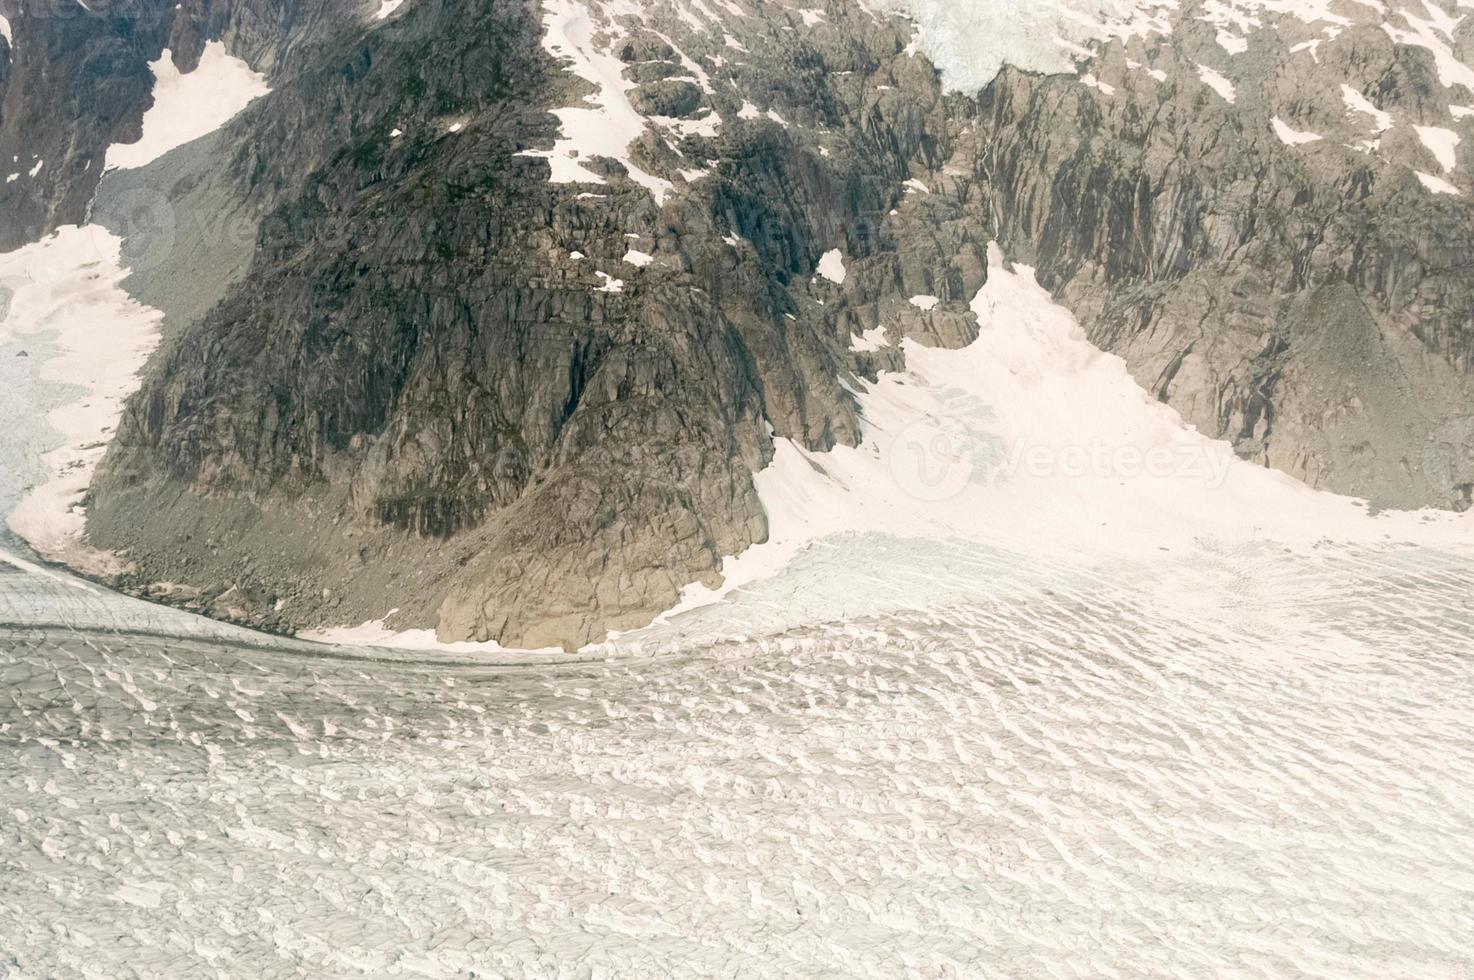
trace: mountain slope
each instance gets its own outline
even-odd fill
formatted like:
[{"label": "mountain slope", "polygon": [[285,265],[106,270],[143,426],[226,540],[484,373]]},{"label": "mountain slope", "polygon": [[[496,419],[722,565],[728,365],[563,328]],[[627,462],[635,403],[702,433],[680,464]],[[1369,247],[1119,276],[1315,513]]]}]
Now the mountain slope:
[{"label": "mountain slope", "polygon": [[[1385,507],[1468,507],[1474,472],[1470,378],[1470,180],[1461,163],[1474,96],[1462,79],[1468,18],[1455,4],[1414,14],[1352,3],[1329,8],[1279,2],[1071,5],[1058,15],[1060,75],[1006,68],[976,95],[948,91],[905,20],[837,0],[820,6],[423,0],[371,9],[325,3],[284,20],[268,6],[222,8],[208,33],[267,74],[272,90],[214,136],[100,182],[93,217],[122,234],[135,292],[166,312],[165,341],[125,415],[88,503],[91,541],[127,554],[136,591],[164,581],[216,615],[289,630],[386,618],[392,628],[436,627],[442,639],[575,646],[648,621],[693,582],[716,585],[723,559],[765,539],[768,523],[752,477],[772,459],[774,435],[809,451],[856,444],[863,434],[852,389],[904,364],[901,337],[950,348],[971,343],[979,327],[968,305],[987,279],[987,242],[996,239],[1075,312],[1096,345],[1122,354],[1139,384],[1246,458]],[[188,230],[160,238],[138,232],[138,199],[190,218]],[[213,230],[198,215],[229,215],[232,233]]]},{"label": "mountain slope", "polygon": [[[766,426],[816,449],[856,437],[854,409],[840,382],[852,365],[838,286],[814,275],[822,256],[894,205],[917,137],[887,120],[867,132],[856,87],[831,89],[829,65],[872,76],[905,45],[899,28],[856,12],[857,26],[811,36],[765,20],[790,78],[759,116],[710,81],[698,107],[664,104],[687,70],[663,31],[605,26],[631,74],[651,78],[623,98],[675,113],[662,127],[682,141],[635,146],[628,160],[595,167],[576,184],[549,182],[559,125],[546,109],[580,99],[583,88],[545,57],[529,4],[417,4],[344,44],[324,66],[280,86],[252,112],[250,152],[271,132],[241,194],[269,201],[249,275],[172,347],[126,416],[90,517],[94,541],[125,546],[150,578],[232,575],[236,603],[275,607],[294,625],[327,615],[381,617],[389,595],[411,623],[436,614],[446,634],[523,645],[586,641],[645,621],[766,532],[750,478],[770,453]],[[176,545],[182,535],[220,536],[231,538],[218,562]],[[814,138],[820,126],[836,133],[833,150]],[[811,119],[798,137],[783,114]],[[303,589],[300,568],[320,569]]]}]

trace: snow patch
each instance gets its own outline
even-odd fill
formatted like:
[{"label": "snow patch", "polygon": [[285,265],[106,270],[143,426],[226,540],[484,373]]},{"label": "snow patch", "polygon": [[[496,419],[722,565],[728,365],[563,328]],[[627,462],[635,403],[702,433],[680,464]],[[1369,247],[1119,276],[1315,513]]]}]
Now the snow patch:
[{"label": "snow patch", "polygon": [[824,253],[819,262],[816,271],[818,275],[837,284],[843,284],[847,277],[847,271],[841,250],[837,248]]},{"label": "snow patch", "polygon": [[1376,107],[1365,95],[1348,85],[1342,83],[1341,90],[1344,103],[1349,110],[1369,115],[1373,118],[1374,132],[1381,133],[1391,129],[1394,123],[1390,114]]},{"label": "snow patch", "polygon": [[1456,167],[1456,148],[1460,141],[1459,135],[1453,131],[1442,127],[1420,126],[1415,125],[1414,128],[1423,144],[1431,151],[1446,174]]},{"label": "snow patch", "polygon": [[885,327],[875,327],[854,336],[849,350],[856,352],[873,352],[882,350],[890,346]]},{"label": "snow patch", "polygon": [[[1438,549],[1474,545],[1474,516],[1430,511],[1370,516],[1361,501],[1314,490],[1284,474],[1239,460],[1228,443],[1203,437],[1134,382],[1121,359],[1093,348],[1072,316],[1041,289],[1027,265],[1005,266],[997,246],[991,246],[989,280],[971,305],[980,323],[980,337],[965,349],[950,351],[902,341],[907,367],[857,391],[864,431],[859,445],[812,453],[788,439],[776,439],[774,461],[755,479],[769,522],[769,541],[724,561],[722,586],[691,585],[663,620],[721,599],[779,572],[816,542],[858,532],[875,532],[913,539],[965,540],[1049,560],[1091,559],[1153,563],[1168,549],[1177,557],[1228,553],[1239,547],[1275,545],[1309,553],[1327,541],[1374,544],[1397,540]],[[868,332],[851,345],[858,350],[875,350],[884,335]]]},{"label": "snow patch", "polygon": [[1282,143],[1291,146],[1301,145],[1317,141],[1322,138],[1318,133],[1297,131],[1286,124],[1276,116],[1272,120],[1272,125],[1276,135]]},{"label": "snow patch", "polygon": [[122,567],[115,558],[83,543],[84,513],[81,502],[120,417],[124,401],[139,387],[138,373],[157,343],[162,314],[133,300],[119,285],[128,272],[120,266],[121,239],[99,227],[65,226],[45,240],[0,256],[0,285],[12,291],[9,309],[0,325],[0,344],[23,340],[40,361],[37,371],[41,380],[73,386],[79,394],[46,414],[47,424],[61,436],[61,445],[41,457],[48,478],[25,494],[8,517],[9,526],[45,558],[104,575]]},{"label": "snow patch", "polygon": [[[660,205],[674,185],[638,167],[631,159],[627,148],[644,132],[647,121],[631,104],[626,93],[635,86],[623,78],[624,63],[594,43],[598,29],[590,11],[596,8],[608,19],[604,6],[571,0],[544,0],[544,46],[555,58],[568,61],[570,70],[596,87],[596,93],[586,98],[587,107],[565,107],[553,110],[562,125],[562,135],[551,150],[527,150],[519,155],[548,159],[553,183],[607,183],[604,177],[588,169],[583,162],[590,157],[607,157],[623,163],[631,179],[648,190]],[[616,3],[612,5],[616,13],[629,13]]]},{"label": "snow patch", "polygon": [[1432,193],[1456,195],[1460,194],[1459,190],[1445,179],[1419,171],[1414,171],[1417,178],[1424,187]]},{"label": "snow patch", "polygon": [[1248,50],[1248,43],[1245,38],[1223,31],[1219,31],[1216,36],[1217,43],[1227,52],[1232,55],[1242,54]]},{"label": "snow patch", "polygon": [[[510,652],[495,642],[441,642],[432,629],[394,630],[385,625],[399,610],[392,608],[382,619],[369,621],[354,627],[336,627],[305,631],[298,634],[298,638],[314,642],[353,647],[377,647],[413,651],[468,655],[493,655]],[[516,651],[520,655],[531,653],[541,653],[561,658],[565,656],[561,648],[538,651]]]},{"label": "snow patch", "polygon": [[1236,92],[1232,83],[1220,73],[1206,66],[1200,64],[1195,67],[1201,81],[1229,103],[1234,103],[1236,99]]},{"label": "snow patch", "polygon": [[143,116],[141,138],[132,144],[113,144],[106,152],[105,168],[127,169],[144,166],[171,150],[217,129],[253,101],[269,91],[263,76],[251,70],[245,62],[226,53],[223,43],[214,41],[206,44],[197,68],[185,76],[179,73],[167,48],[149,67],[154,76],[153,103]]},{"label": "snow patch", "polygon": [[1176,7],[1179,0],[1041,0],[1037,2],[999,2],[995,0],[871,0],[871,5],[887,13],[906,12],[916,24],[914,47],[925,52],[941,70],[949,88],[974,94],[994,78],[1005,63],[1030,71],[1058,73],[1075,71],[1072,59],[1092,57],[1088,44],[1113,38],[1122,39],[1169,32],[1164,13]]}]

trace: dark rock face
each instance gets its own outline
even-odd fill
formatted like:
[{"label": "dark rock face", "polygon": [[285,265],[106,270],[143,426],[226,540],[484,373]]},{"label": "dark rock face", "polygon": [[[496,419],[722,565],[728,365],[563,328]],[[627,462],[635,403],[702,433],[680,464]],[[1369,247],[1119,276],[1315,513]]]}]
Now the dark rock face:
[{"label": "dark rock face", "polygon": [[10,21],[13,43],[0,39],[0,180],[0,252],[43,237],[60,225],[83,223],[102,174],[108,145],[138,140],[143,114],[152,103],[153,77],[148,67],[165,53],[181,72],[193,71],[207,41],[222,40],[230,51],[261,72],[287,74],[316,57],[314,45],[326,26],[361,16],[363,4],[354,0],[115,0],[92,4],[40,0],[0,0],[0,15]]},{"label": "dark rock face", "polygon": [[1430,197],[1407,170],[1334,145],[1304,156],[1268,135],[1267,112],[1248,113],[1187,80],[1159,84],[1144,76],[1123,76],[1113,96],[1099,95],[1063,77],[1043,78],[1007,69],[983,95],[980,173],[988,176],[1001,237],[1011,252],[1038,265],[1041,280],[1080,316],[1093,343],[1124,356],[1139,382],[1204,432],[1231,440],[1241,456],[1284,470],[1316,486],[1368,498],[1381,507],[1468,507],[1474,479],[1474,445],[1466,441],[1474,393],[1468,379],[1474,345],[1474,285],[1463,271],[1474,258],[1474,228],[1467,203],[1453,196]]},{"label": "dark rock face", "polygon": [[[899,347],[851,351],[853,335],[877,328],[930,345],[964,346],[977,335],[967,304],[986,280],[988,240],[997,239],[1077,313],[1094,343],[1121,355],[1143,386],[1248,458],[1386,506],[1467,506],[1474,481],[1469,204],[1454,195],[1429,196],[1407,167],[1435,165],[1424,146],[1387,137],[1376,156],[1330,143],[1310,151],[1275,139],[1270,117],[1328,134],[1346,123],[1341,102],[1310,94],[1284,42],[1252,41],[1232,104],[1199,80],[1213,37],[1189,18],[1173,41],[1101,48],[1082,79],[1006,70],[977,98],[945,94],[931,64],[905,52],[909,29],[835,1],[815,23],[777,6],[699,32],[658,4],[642,22],[594,21],[596,43],[623,67],[624,97],[650,123],[622,159],[578,158],[605,183],[550,183],[547,155],[561,133],[553,109],[584,105],[596,86],[566,71],[542,48],[545,12],[529,0],[410,0],[383,24],[363,4],[242,1],[190,6],[134,46],[119,73],[171,44],[177,60],[213,37],[271,76],[273,91],[208,140],[99,185],[96,218],[126,227],[129,194],[162,195],[180,215],[219,214],[249,233],[229,240],[199,221],[131,284],[168,313],[167,336],[94,484],[88,534],[134,561],[133,589],[162,580],[188,587],[207,611],[285,630],[390,617],[391,627],[436,627],[443,639],[572,646],[647,622],[691,581],[715,582],[721,561],[767,535],[751,476],[771,457],[771,432],[816,450],[859,441],[861,421],[841,379],[903,367]],[[1350,29],[1318,54],[1378,106],[1416,120],[1442,120],[1449,103],[1425,56],[1372,29]],[[849,272],[841,285],[817,275],[820,256],[839,247]],[[65,220],[69,198],[52,190],[32,226]],[[670,186],[661,201],[641,175]]]},{"label": "dark rock face", "polygon": [[170,3],[152,0],[107,5],[106,15],[91,15],[84,6],[56,4],[46,0],[2,0],[0,13],[10,21],[13,43],[0,46],[0,170],[0,181],[13,173],[17,177],[0,184],[0,250],[9,250],[42,236],[60,224],[80,222],[101,172],[103,156],[109,143],[135,138],[143,111],[149,103],[152,78],[146,63],[157,58],[167,41]]},{"label": "dark rock face", "polygon": [[631,103],[641,115],[685,118],[693,116],[702,103],[702,92],[695,84],[683,80],[669,79],[661,79],[641,84],[632,92]]},{"label": "dark rock face", "polygon": [[[720,134],[688,138],[668,165],[656,147],[636,156],[641,166],[671,174],[703,164],[710,174],[659,207],[614,164],[597,198],[582,185],[549,184],[547,163],[518,153],[552,140],[558,130],[546,107],[575,100],[580,89],[542,52],[539,13],[531,4],[417,1],[389,25],[343,40],[317,70],[300,73],[230,126],[239,193],[265,211],[249,275],[179,337],[130,406],[98,485],[89,527],[97,543],[127,547],[146,578],[231,583],[234,608],[258,596],[253,616],[288,625],[382,617],[390,595],[404,624],[438,625],[442,636],[526,645],[576,644],[645,622],[692,580],[712,581],[723,557],[763,539],[767,530],[751,481],[771,450],[767,427],[819,450],[859,438],[854,406],[839,380],[851,370],[849,303],[813,273],[820,253],[839,245],[860,259],[895,247],[862,240],[894,204],[923,127],[905,102],[865,110],[829,90],[822,67],[780,107],[795,117],[818,111],[841,133],[830,156],[772,119],[738,120],[736,106],[680,81],[682,104],[656,106],[659,116],[693,115],[691,91],[723,114]],[[865,23],[875,50],[847,32],[832,39],[844,61],[873,74],[904,45],[897,28]],[[227,543],[179,548],[180,535],[229,527]],[[819,62],[809,40],[789,35],[790,56]],[[627,56],[674,57],[668,47],[630,45]],[[648,265],[625,260],[631,249],[650,256]]]}]

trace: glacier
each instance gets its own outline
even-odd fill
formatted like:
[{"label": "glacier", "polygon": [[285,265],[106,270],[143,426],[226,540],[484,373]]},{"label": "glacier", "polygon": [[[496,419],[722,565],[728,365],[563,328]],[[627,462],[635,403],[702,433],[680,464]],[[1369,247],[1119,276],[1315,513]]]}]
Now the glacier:
[{"label": "glacier", "polygon": [[1072,54],[1088,53],[1084,46],[1091,41],[1165,31],[1161,14],[1178,6],[1177,0],[1000,0],[873,0],[872,6],[882,11],[910,15],[917,27],[917,45],[941,69],[950,88],[973,93],[987,85],[1006,63],[1025,70],[1049,73],[1075,72]]},{"label": "glacier", "polygon": [[[437,645],[369,625],[319,634],[331,644],[264,635],[119,595],[53,565],[6,525],[0,538],[0,977],[358,976],[1333,977],[1468,979],[1474,952],[1474,525],[1466,514],[1381,513],[1239,461],[1135,386],[1119,360],[1091,348],[1065,310],[995,248],[988,283],[973,304],[983,331],[964,351],[905,346],[907,369],[854,385],[866,419],[862,444],[814,454],[784,440],[758,485],[773,525],[770,542],[728,560],[721,588],[692,587],[656,625],[571,654]],[[59,556],[76,546],[86,480],[156,327],[149,311],[124,302],[116,240],[70,228],[0,268],[6,323],[0,330],[0,514]],[[912,0],[921,40],[960,86],[984,82],[1004,59],[1049,71],[1103,23],[1151,4],[968,5]],[[121,359],[79,341],[89,317],[115,324]]]},{"label": "glacier", "polygon": [[[45,564],[6,531],[0,574],[0,860],[0,969],[10,976],[444,976],[1468,977],[1474,940],[1474,745],[1469,723],[1474,576],[1466,519],[1446,514],[1379,514],[1231,459],[1133,386],[1117,360],[1090,349],[1067,313],[995,250],[989,284],[974,304],[985,329],[965,351],[912,351],[909,369],[861,390],[868,430],[863,446],[813,455],[786,444],[760,482],[776,528],[772,542],[734,560],[722,593],[695,594],[657,626],[570,654],[329,646],[261,635],[116,595]],[[6,441],[5,472],[36,466],[45,435]],[[42,379],[38,405],[67,395]]]}]

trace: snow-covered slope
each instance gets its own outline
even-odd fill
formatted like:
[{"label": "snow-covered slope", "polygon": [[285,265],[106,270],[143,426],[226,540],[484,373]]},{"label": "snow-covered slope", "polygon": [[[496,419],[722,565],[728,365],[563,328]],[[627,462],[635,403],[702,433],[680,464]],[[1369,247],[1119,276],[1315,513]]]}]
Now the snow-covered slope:
[{"label": "snow-covered slope", "polygon": [[10,301],[0,326],[0,344],[22,352],[40,381],[69,386],[70,390],[55,406],[35,402],[19,407],[22,418],[6,421],[20,433],[30,433],[43,419],[61,442],[42,456],[37,485],[7,514],[9,526],[46,557],[101,574],[114,568],[116,560],[81,543],[84,520],[81,502],[121,412],[124,399],[138,387],[137,375],[157,341],[160,314],[133,301],[118,284],[126,273],[119,265],[119,240],[102,229],[67,226],[42,242],[0,256],[0,288],[10,291]]},{"label": "snow-covered slope", "polygon": [[[529,656],[465,644],[431,654],[311,649],[131,601],[0,549],[0,976],[686,977],[1279,977],[1463,979],[1474,969],[1474,763],[1468,654],[1474,634],[1474,515],[1381,513],[1241,461],[1137,386],[1121,361],[1090,346],[1073,317],[994,246],[975,297],[911,269],[891,312],[847,341],[876,371],[843,376],[861,412],[860,442],[819,453],[785,437],[757,483],[772,539],[728,561],[721,590],[692,587],[662,623],[572,655]],[[125,299],[116,239],[72,228],[0,261],[8,315],[0,327],[0,381],[25,394],[0,443],[2,503],[47,418],[65,439],[23,510],[74,547],[78,494],[154,333],[155,315]],[[560,113],[552,179],[613,180],[582,166],[595,145],[626,161],[625,135],[671,136],[678,124],[624,113],[622,81],[598,67],[619,27],[555,3],[548,44],[571,57],[597,91]],[[1307,154],[1346,138],[1336,123],[1264,104],[1261,83],[1241,64],[1266,37],[1238,17],[1300,16],[1303,4],[1225,4],[1193,61],[1173,66],[1173,81],[1261,115],[1265,140]],[[1066,52],[1115,22],[1134,40],[1182,29],[1171,8],[1080,7],[1091,23],[1051,15],[1048,38],[1027,33],[1039,8],[992,9],[998,25]],[[1459,127],[1423,118],[1415,129],[1356,89],[1348,113],[1458,181]],[[872,281],[874,261],[823,242],[810,284],[824,303]],[[615,237],[602,256],[631,294],[673,256],[668,241]],[[901,340],[903,318],[974,313],[978,339],[953,351]],[[1119,71],[1162,72],[1144,48],[1128,63],[1082,63],[1094,97],[1119,91]],[[953,173],[912,178],[899,209],[944,207]],[[745,15],[737,0],[681,4],[696,26]],[[430,644],[374,625],[343,639]],[[441,127],[436,139],[467,143],[476,120]],[[785,115],[734,100],[734,119]],[[824,9],[794,7],[794,24],[823,24]],[[385,32],[416,11],[413,1],[378,25]]]},{"label": "snow-covered slope", "polygon": [[[161,313],[134,300],[121,285],[130,270],[122,264],[122,239],[99,225],[67,225],[42,240],[0,256],[0,290],[8,301],[0,309],[0,346],[21,356],[28,376],[27,401],[14,407],[16,417],[5,421],[16,436],[5,461],[28,489],[17,500],[1,499],[8,526],[43,557],[97,575],[111,574],[125,565],[117,557],[84,544],[85,498],[94,472],[112,438],[125,401],[140,386],[139,374],[158,342]],[[152,107],[144,114],[142,139],[132,144],[114,144],[107,153],[108,168],[140,168],[175,148],[217,129],[267,89],[262,78],[216,42],[207,43],[197,68],[184,75],[176,69],[167,50],[151,68],[156,79]],[[176,219],[161,194],[146,196],[150,209],[161,209],[169,223]],[[26,559],[0,551],[0,557],[22,563]]]},{"label": "snow-covered slope", "polygon": [[[828,541],[791,568],[642,647],[617,647],[566,665],[313,656],[267,646],[0,626],[0,824],[13,870],[0,879],[0,933],[10,977],[92,976],[583,977],[722,976],[736,963],[751,977],[1300,977],[1462,980],[1474,948],[1474,751],[1470,750],[1467,647],[1474,566],[1425,549],[1391,546],[1290,555],[1268,542],[1220,551],[1212,563],[1166,565],[1167,588],[1131,568],[1092,573],[1025,553],[867,536]],[[13,613],[13,577],[0,574],[0,620]],[[791,625],[795,612],[844,620]]]},{"label": "snow-covered slope", "polygon": [[[855,381],[866,430],[862,444],[815,455],[783,440],[773,464],[757,481],[771,524],[770,541],[728,562],[721,590],[692,587],[676,614],[767,578],[818,543],[857,533],[879,533],[912,539],[973,542],[1041,561],[1071,561],[1098,568],[1178,566],[1246,547],[1273,547],[1304,555],[1326,547],[1361,547],[1394,541],[1474,556],[1474,516],[1437,511],[1369,514],[1363,502],[1313,490],[1285,475],[1238,459],[1230,447],[1185,428],[1178,414],[1140,390],[1119,359],[1091,347],[1070,315],[1035,284],[1028,267],[1005,268],[995,246],[989,282],[972,304],[983,328],[977,341],[961,351],[931,349],[905,340],[907,368],[868,385]],[[1170,576],[1164,578],[1163,602],[1170,598]]]},{"label": "snow-covered slope", "polygon": [[[1203,579],[1201,568],[1218,566],[1226,554],[1263,555],[1290,568],[1299,560],[1314,566],[1337,554],[1354,557],[1390,542],[1474,561],[1474,515],[1435,511],[1370,513],[1364,501],[1312,490],[1293,478],[1237,458],[1230,446],[1198,434],[1136,384],[1120,359],[1092,348],[1071,316],[1034,282],[1031,268],[1006,265],[994,246],[988,283],[971,305],[982,327],[978,340],[962,350],[935,349],[904,340],[907,367],[870,383],[853,380],[866,432],[860,445],[815,454],[781,438],[774,461],[756,480],[770,523],[769,541],[727,561],[719,588],[692,585],[655,631],[626,634],[624,642],[646,642],[688,622],[721,622],[688,614],[753,589],[780,590],[796,569],[857,539],[1003,555],[1100,576],[1121,575],[1151,583],[1163,608],[1200,602],[1194,590],[1236,588],[1231,567],[1226,582]],[[817,590],[797,590],[763,623],[766,629],[800,627],[849,615],[914,608],[954,589],[959,597],[990,586],[972,579],[975,568],[955,583],[933,582],[912,593],[880,578]],[[312,637],[332,642],[498,653],[496,645],[437,645],[428,630],[395,634],[377,622],[355,628],[313,632]],[[1284,618],[1264,655],[1278,658],[1304,623],[1289,590],[1274,604]]]},{"label": "snow-covered slope", "polygon": [[221,41],[206,43],[197,68],[186,74],[179,73],[167,48],[150,68],[154,76],[153,103],[143,116],[141,138],[135,143],[115,144],[108,150],[105,167],[125,169],[144,166],[171,150],[217,129],[253,100],[269,91],[264,78],[239,59],[227,54]]},{"label": "snow-covered slope", "polygon": [[950,84],[961,91],[975,91],[990,82],[1004,63],[1031,71],[1058,72],[1072,70],[1071,54],[1086,50],[1082,45],[1127,30],[1161,29],[1176,0],[1050,0],[1046,2],[975,0],[887,0],[873,4],[877,9],[910,14],[918,26],[917,44],[944,70]]},{"label": "snow-covered slope", "polygon": [[[1124,68],[1164,82],[1181,79],[1181,58],[1196,57],[1201,80],[1232,103],[1241,87],[1251,90],[1254,111],[1288,143],[1308,145],[1325,140],[1409,166],[1430,189],[1454,194],[1471,179],[1466,172],[1450,183],[1465,121],[1474,115],[1474,61],[1467,38],[1474,5],[1470,0],[1096,0],[1055,0],[1045,3],[952,2],[948,0],[896,0],[917,17],[920,45],[939,63],[952,86],[972,92],[988,82],[1004,62],[1039,72],[1077,70],[1097,87],[1103,82],[1099,60],[1114,42],[1124,54]],[[1416,50],[1432,67],[1432,91],[1422,92],[1415,61],[1393,62],[1392,43]],[[1386,112],[1372,101],[1390,105]]]}]

